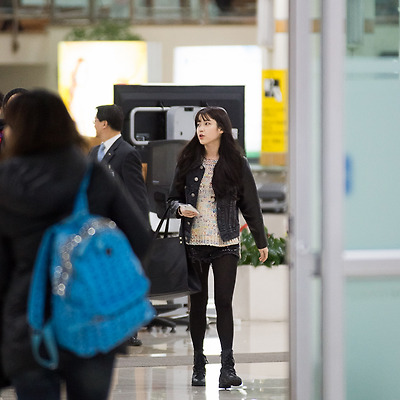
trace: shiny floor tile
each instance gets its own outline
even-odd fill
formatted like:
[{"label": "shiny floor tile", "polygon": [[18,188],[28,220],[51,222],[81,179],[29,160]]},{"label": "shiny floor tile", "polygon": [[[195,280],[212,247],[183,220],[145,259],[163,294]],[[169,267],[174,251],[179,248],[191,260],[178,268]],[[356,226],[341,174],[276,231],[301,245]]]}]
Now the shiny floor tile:
[{"label": "shiny floor tile", "polygon": [[[211,362],[207,365],[206,388],[197,388],[190,385],[192,369],[192,347],[189,333],[185,325],[178,325],[174,334],[168,329],[154,328],[150,331],[141,330],[138,336],[143,342],[142,347],[129,346],[127,355],[118,357],[114,373],[110,400],[239,400],[288,400],[288,327],[286,322],[251,321],[235,321],[235,330],[234,347],[237,373],[243,380],[243,386],[226,390],[218,389],[220,345],[214,321],[211,317],[204,345],[205,353]],[[4,400],[16,400],[13,390],[5,390],[0,397]],[[275,362],[265,362],[265,360],[278,360]]]},{"label": "shiny floor tile", "polygon": [[[219,361],[220,347],[215,324],[211,322],[207,331],[204,346],[205,352],[210,362],[206,368],[206,388],[195,388],[190,385],[192,369],[192,347],[190,337],[185,326],[178,326],[174,334],[170,330],[154,329],[150,332],[144,331],[139,332],[139,337],[144,344],[139,347],[129,347],[129,355],[119,359],[115,370],[112,396],[112,400],[126,400],[130,399],[141,400],[166,399],[176,400],[208,400],[221,399],[284,400],[288,399],[288,340],[287,323],[283,322],[251,321],[236,321],[234,346],[236,357],[236,372],[244,380],[241,387],[224,390],[218,388],[218,382],[220,367]],[[257,362],[257,359],[274,355],[279,362]],[[139,366],[135,368],[129,367],[130,363],[140,365],[162,365],[149,367]],[[237,362],[243,360],[247,362]]]},{"label": "shiny floor tile", "polygon": [[190,386],[192,367],[169,367],[137,368],[133,371],[116,371],[112,396],[112,400],[126,400],[130,399],[141,400],[165,399],[178,400],[199,400],[228,399],[286,400],[288,383],[287,377],[287,363],[280,363],[279,367],[263,364],[239,364],[236,369],[238,374],[243,380],[243,386],[226,390],[218,389],[219,365],[207,365],[206,386],[200,388]]}]

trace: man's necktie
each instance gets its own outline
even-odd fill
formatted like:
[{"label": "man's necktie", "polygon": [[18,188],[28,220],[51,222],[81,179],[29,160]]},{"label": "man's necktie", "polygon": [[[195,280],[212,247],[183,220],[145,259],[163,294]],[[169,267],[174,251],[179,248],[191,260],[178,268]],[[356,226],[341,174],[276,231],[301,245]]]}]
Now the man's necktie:
[{"label": "man's necktie", "polygon": [[98,161],[101,161],[103,158],[105,154],[105,147],[104,143],[101,143],[101,144],[98,151],[98,156],[97,154]]}]

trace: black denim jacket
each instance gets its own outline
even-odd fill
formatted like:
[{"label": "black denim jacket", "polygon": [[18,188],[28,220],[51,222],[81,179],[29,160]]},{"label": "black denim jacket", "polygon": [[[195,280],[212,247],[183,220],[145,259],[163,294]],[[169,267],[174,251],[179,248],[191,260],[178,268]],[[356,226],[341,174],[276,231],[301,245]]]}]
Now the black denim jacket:
[{"label": "black denim jacket", "polygon": [[[227,197],[222,199],[217,199],[217,223],[220,235],[223,241],[227,241],[239,237],[240,230],[238,209],[240,210],[254,238],[256,244],[258,248],[263,248],[267,246],[267,239],[265,233],[263,219],[256,186],[248,161],[244,157],[242,179],[236,196]],[[190,204],[196,207],[200,183],[204,174],[204,166],[200,164],[188,172],[186,176],[184,191],[178,191],[176,187],[176,182],[178,171],[176,169],[174,181],[172,183],[168,201],[171,206],[170,215],[178,218],[182,218],[177,212],[178,207],[182,204]],[[191,230],[194,220],[193,218],[183,218],[181,227],[187,244],[190,240],[191,236]]]}]

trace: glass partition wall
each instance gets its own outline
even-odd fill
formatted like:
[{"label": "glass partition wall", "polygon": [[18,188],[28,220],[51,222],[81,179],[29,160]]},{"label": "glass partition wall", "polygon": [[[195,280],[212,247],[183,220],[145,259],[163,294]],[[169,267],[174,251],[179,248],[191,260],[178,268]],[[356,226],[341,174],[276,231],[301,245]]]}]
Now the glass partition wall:
[{"label": "glass partition wall", "polygon": [[400,235],[398,231],[400,189],[398,185],[400,171],[399,142],[400,110],[399,31],[398,2],[390,0],[290,0],[290,107],[291,273],[291,398],[298,400],[320,399],[327,400],[368,400],[400,398],[400,382],[397,372],[400,368]]},{"label": "glass partition wall", "polygon": [[345,58],[344,97],[344,116],[346,179],[343,216],[345,257],[345,345],[346,395],[348,399],[372,400],[378,398],[400,398],[400,383],[397,372],[400,368],[400,349],[399,342],[400,320],[400,236],[399,232],[400,210],[398,203],[400,196],[399,180],[400,176],[400,137],[399,133],[400,121],[399,28],[398,2],[389,0],[347,0],[347,26],[354,26],[347,31],[347,50]]}]

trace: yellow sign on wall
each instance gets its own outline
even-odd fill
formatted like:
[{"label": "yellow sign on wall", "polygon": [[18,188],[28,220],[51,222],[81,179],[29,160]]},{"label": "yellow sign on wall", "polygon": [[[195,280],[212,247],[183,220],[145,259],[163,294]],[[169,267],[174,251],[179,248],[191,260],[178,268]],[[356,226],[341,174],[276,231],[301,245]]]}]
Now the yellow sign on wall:
[{"label": "yellow sign on wall", "polygon": [[263,90],[262,91],[262,144],[261,149],[262,153],[287,153],[287,70],[263,70],[262,77]]}]

